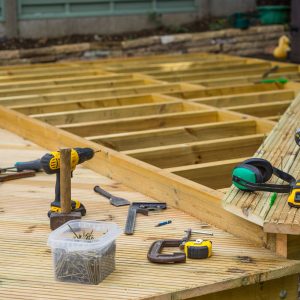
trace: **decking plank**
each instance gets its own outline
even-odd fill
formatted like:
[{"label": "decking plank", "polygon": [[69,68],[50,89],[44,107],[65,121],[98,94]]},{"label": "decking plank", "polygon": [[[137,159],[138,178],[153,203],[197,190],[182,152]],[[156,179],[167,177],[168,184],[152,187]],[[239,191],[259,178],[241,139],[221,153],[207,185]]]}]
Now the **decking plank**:
[{"label": "decking plank", "polygon": [[[161,300],[173,298],[186,299],[238,287],[283,277],[300,272],[300,262],[282,259],[264,248],[258,248],[247,241],[232,235],[211,225],[207,230],[213,231],[214,254],[210,259],[198,261],[193,260],[181,265],[159,265],[148,263],[146,256],[150,244],[157,238],[173,238],[182,237],[184,229],[191,227],[195,229],[201,228],[202,221],[192,217],[179,210],[170,207],[164,212],[146,217],[137,217],[136,233],[129,237],[123,234],[117,241],[116,270],[105,280],[97,286],[59,283],[54,280],[51,253],[47,245],[47,238],[50,232],[48,218],[46,214],[54,195],[55,177],[40,173],[35,177],[6,182],[1,185],[0,206],[0,247],[2,263],[0,299],[57,299],[61,300],[74,299],[152,299]],[[82,166],[77,166],[72,181],[72,194],[86,205],[88,213],[85,220],[104,220],[116,222],[120,227],[124,227],[128,207],[112,207],[107,200],[93,191],[93,186],[98,184],[116,195],[135,201],[157,201],[135,191],[113,180],[98,174]],[[10,151],[0,147],[1,158],[1,167],[15,163],[16,159],[31,160],[40,156],[47,151],[7,131],[0,130],[1,146],[9,145]],[[172,219],[173,223],[167,226],[158,228],[153,226],[163,219]],[[251,258],[252,263],[245,261],[241,255],[246,255]],[[199,276],[200,272],[206,276]]]},{"label": "decking plank", "polygon": [[[277,199],[273,207],[269,206],[270,193],[258,192],[252,195],[239,191],[233,187],[230,194],[223,200],[224,208],[242,217],[261,224],[267,232],[291,234],[300,234],[300,227],[298,222],[294,222],[294,220],[299,220],[300,213],[298,209],[289,207],[287,201],[288,195],[278,195]],[[300,97],[298,96],[287,110],[273,130],[256,153],[254,157],[260,157],[269,160],[274,166],[292,174],[295,178],[299,178],[299,164],[300,162],[299,149],[294,140],[295,130],[300,127],[299,116],[300,118]],[[282,183],[279,179],[273,178],[273,182]]]}]

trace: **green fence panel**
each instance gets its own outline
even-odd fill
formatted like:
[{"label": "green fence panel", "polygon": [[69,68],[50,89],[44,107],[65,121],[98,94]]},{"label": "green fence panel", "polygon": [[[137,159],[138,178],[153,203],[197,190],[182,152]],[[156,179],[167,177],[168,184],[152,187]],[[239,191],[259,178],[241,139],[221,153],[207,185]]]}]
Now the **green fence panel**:
[{"label": "green fence panel", "polygon": [[195,0],[84,0],[18,0],[18,13],[19,19],[30,19],[55,18],[100,16],[119,15],[158,13],[187,12],[195,11],[197,9]]}]

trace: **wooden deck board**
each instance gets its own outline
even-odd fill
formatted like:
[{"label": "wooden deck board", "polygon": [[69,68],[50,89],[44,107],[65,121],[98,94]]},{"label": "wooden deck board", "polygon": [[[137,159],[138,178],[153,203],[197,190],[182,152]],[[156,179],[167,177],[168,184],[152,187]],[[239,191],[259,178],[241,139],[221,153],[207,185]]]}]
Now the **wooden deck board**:
[{"label": "wooden deck board", "polygon": [[[161,213],[148,216],[138,216],[135,235],[129,237],[122,234],[117,241],[116,271],[98,286],[67,284],[54,281],[51,254],[46,244],[50,231],[48,218],[46,214],[53,197],[55,176],[40,173],[35,177],[12,181],[1,184],[0,207],[0,225],[1,278],[0,299],[70,299],[70,294],[73,299],[170,299],[174,297],[182,299],[204,295],[237,287],[282,277],[300,272],[300,262],[285,260],[262,248],[257,248],[247,241],[238,238],[213,226],[207,229],[214,232],[213,242],[214,250],[212,258],[200,261],[190,260],[184,265],[157,265],[149,263],[146,258],[147,250],[153,241],[160,238],[174,238],[181,237],[185,229],[191,227],[197,230],[203,222],[171,207]],[[117,195],[135,201],[156,201],[114,181],[83,167],[79,166],[74,173],[72,184],[72,195],[84,203],[88,212],[86,220],[114,221],[123,229],[127,213],[127,207],[117,208],[110,205],[106,199],[94,193],[93,186],[98,184]],[[1,167],[13,164],[17,160],[30,160],[41,156],[45,150],[6,131],[0,129],[1,143],[0,141]],[[172,219],[173,223],[164,227],[156,228],[155,224],[164,219]],[[251,257],[250,264],[243,256]]]},{"label": "wooden deck board", "polygon": [[[264,226],[264,229],[268,232],[278,232],[288,234],[300,234],[300,226],[299,222],[300,212],[298,209],[289,207],[287,201],[288,195],[278,195],[274,206],[270,208],[269,201],[270,197],[270,193],[259,192],[252,194],[239,191],[233,187],[224,200],[224,208],[242,217],[250,220]],[[299,119],[300,115],[300,96],[297,97],[270,134],[256,153],[254,157],[261,157],[270,161],[274,166],[292,174],[295,178],[299,178],[299,166],[300,159],[299,152],[299,148],[294,141],[294,137],[295,131],[300,125]],[[281,183],[283,181],[273,178],[273,182]]]}]

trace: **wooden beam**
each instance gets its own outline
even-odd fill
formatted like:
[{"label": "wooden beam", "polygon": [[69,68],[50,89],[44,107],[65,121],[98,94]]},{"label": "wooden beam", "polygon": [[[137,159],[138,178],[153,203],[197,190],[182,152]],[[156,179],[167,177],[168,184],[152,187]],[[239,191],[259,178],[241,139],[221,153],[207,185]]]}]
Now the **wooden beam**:
[{"label": "wooden beam", "polygon": [[27,81],[48,79],[52,79],[54,80],[57,78],[70,78],[86,76],[93,76],[102,75],[106,73],[110,74],[109,73],[102,70],[92,69],[87,70],[81,69],[83,70],[76,70],[60,71],[49,73],[45,69],[44,73],[32,74],[24,74],[14,75],[4,74],[0,75],[0,82],[10,82]]},{"label": "wooden beam", "polygon": [[[143,71],[141,68],[139,72],[142,72],[152,76],[167,76],[174,75],[174,72],[180,72],[180,74],[190,74],[202,72],[224,71],[228,71],[229,66],[231,71],[232,70],[246,69],[245,70],[260,68],[270,68],[271,64],[268,62],[262,62],[246,64],[242,61],[236,60],[238,61],[229,61],[217,62],[214,67],[211,63],[204,66],[199,64],[197,65],[180,67],[175,68],[165,69],[158,68],[150,70],[148,69]],[[111,70],[110,68],[106,70]],[[139,70],[138,68],[136,72]],[[126,71],[127,73],[127,68]]]},{"label": "wooden beam", "polygon": [[59,128],[83,137],[116,133],[128,132],[145,130],[150,128],[154,129],[159,128],[176,127],[180,126],[197,124],[213,122],[217,121],[217,112],[212,109],[211,110],[195,112],[172,113],[168,114],[154,115],[141,117],[127,118],[115,120],[87,122],[81,123],[61,125],[57,126]]},{"label": "wooden beam", "polygon": [[282,116],[269,116],[271,117],[266,117],[265,119],[277,122],[277,120],[278,122],[281,117]]},{"label": "wooden beam", "polygon": [[265,245],[263,231],[261,227],[244,220],[224,210],[221,204],[222,193],[200,185],[155,167],[136,160],[99,145],[36,120],[4,107],[0,107],[0,126],[36,143],[46,148],[53,150],[63,147],[90,147],[101,152],[97,153],[91,162],[85,164],[92,169],[108,177],[118,180],[144,194],[159,200],[165,201],[170,205],[182,210],[204,221],[215,225],[240,237],[246,238],[250,241],[261,246]]},{"label": "wooden beam", "polygon": [[239,94],[244,94],[252,92],[258,92],[274,90],[283,89],[284,86],[279,84],[247,84],[249,85],[234,86],[214,88],[210,88],[198,90],[190,91],[184,91],[168,93],[168,95],[175,97],[180,98],[187,100],[208,97]]},{"label": "wooden beam", "polygon": [[100,108],[92,109],[86,109],[67,112],[50,113],[44,114],[30,115],[35,118],[53,125],[59,125],[102,120],[116,120],[122,118],[127,118],[150,115],[171,113],[175,113],[183,111],[183,104],[180,100],[176,102],[163,102],[155,104],[148,104],[126,105],[119,107]]},{"label": "wooden beam", "polygon": [[287,244],[287,235],[285,234],[278,234],[280,233],[276,234],[276,253],[281,256],[286,257],[287,257],[288,253]]},{"label": "wooden beam", "polygon": [[146,86],[130,87],[120,88],[116,90],[114,89],[94,89],[82,91],[69,92],[53,93],[46,94],[40,95],[28,95],[22,96],[4,97],[0,98],[0,104],[5,106],[10,105],[32,104],[41,103],[45,103],[61,101],[67,101],[82,100],[92,98],[96,98],[100,99],[105,97],[122,96],[132,96],[140,94],[163,93],[168,93],[176,91],[189,90],[196,89],[192,85],[182,84],[155,84]]},{"label": "wooden beam", "polygon": [[[195,69],[197,70],[192,69],[189,73],[186,71],[179,71],[175,73],[168,73],[168,75],[160,75],[160,73],[152,74],[155,78],[164,81],[170,82],[174,82],[202,80],[211,80],[230,77],[240,76],[245,75],[245,70],[236,69],[232,70],[214,70],[212,71],[208,70],[204,72],[200,69]],[[251,75],[260,74],[269,68],[269,65],[259,65],[254,68],[250,68],[247,71],[247,75]]]},{"label": "wooden beam", "polygon": [[[91,79],[89,82],[84,82],[74,83],[56,86],[44,84],[38,87],[12,88],[6,89],[1,88],[0,93],[0,97],[7,97],[23,95],[34,95],[38,94],[51,93],[55,90],[55,93],[64,92],[80,91],[86,89],[98,89],[117,88],[135,86],[133,87],[144,86],[151,83],[141,79],[136,79],[113,81],[99,81]],[[151,82],[155,84],[155,81]]]},{"label": "wooden beam", "polygon": [[248,158],[249,156],[244,157],[226,160],[214,162],[184,166],[164,169],[167,171],[201,184],[202,185],[207,186],[213,189],[220,189],[225,188],[231,186],[232,182],[231,175],[233,168]]},{"label": "wooden beam", "polygon": [[256,104],[251,104],[239,106],[229,107],[227,107],[228,110],[235,111],[245,114],[254,115],[254,116],[262,118],[271,116],[282,115],[292,102],[292,100],[288,100],[284,101],[279,101],[266,103]]},{"label": "wooden beam", "polygon": [[288,100],[293,100],[295,97],[295,91],[289,90],[283,89],[285,90],[277,90],[267,91],[253,92],[245,94],[227,95],[223,96],[209,97],[198,99],[192,101],[201,104],[205,104],[217,107],[221,107],[226,108],[232,106],[246,105],[250,104],[261,103],[267,103],[275,101]]},{"label": "wooden beam", "polygon": [[287,235],[287,258],[290,259],[296,260],[300,260],[300,235]]},{"label": "wooden beam", "polygon": [[205,141],[215,139],[220,139],[229,137],[249,135],[256,133],[256,122],[253,120],[233,120],[235,121],[215,122],[207,124],[193,125],[180,127],[146,130],[138,132],[133,132],[99,136],[89,137],[88,140],[105,145],[110,148],[121,151],[125,151],[143,148],[152,147],[172,145],[177,144],[179,140],[182,143],[189,143],[199,141]]},{"label": "wooden beam", "polygon": [[43,85],[51,86],[55,87],[68,84],[85,83],[92,81],[96,81],[101,83],[106,82],[124,81],[129,80],[138,79],[131,74],[117,75],[101,74],[103,75],[86,76],[82,76],[71,78],[62,78],[35,80],[28,80],[13,82],[15,81],[9,82],[2,82],[0,79],[0,89],[11,89],[40,87]]},{"label": "wooden beam", "polygon": [[[232,78],[245,78],[245,79],[253,77],[253,80],[258,80],[262,79],[262,74],[269,69],[270,69],[270,65],[260,65],[260,64],[256,66],[252,65],[247,66],[247,65],[241,67],[237,69],[230,70],[226,69],[216,70],[208,70],[204,72],[200,69],[195,70],[179,71],[174,74],[170,73],[169,75],[152,74],[155,78],[163,81],[172,82],[180,82],[184,81],[186,82],[203,80],[203,82],[207,81],[212,83],[217,82],[220,80],[235,80]],[[288,74],[297,76],[299,74],[297,68],[291,65],[292,66],[285,67],[272,74],[273,76],[277,75],[284,76],[283,74]]]},{"label": "wooden beam", "polygon": [[264,133],[264,134],[268,133],[272,130],[276,123],[272,121],[267,120],[255,117],[255,116],[246,115],[238,112],[230,111],[226,109],[218,109],[218,119],[220,122],[229,120],[233,120],[237,118],[244,119],[252,119],[256,121],[256,132],[259,133]]},{"label": "wooden beam", "polygon": [[[247,75],[242,76],[236,77],[221,78],[215,79],[200,79],[200,80],[196,78],[192,80],[186,81],[195,84],[200,84],[207,87],[229,86],[233,85],[243,85],[251,83],[255,83],[255,84],[259,83],[263,80],[262,79],[261,75],[249,75],[247,71]],[[293,72],[287,73],[278,73],[267,78],[277,80],[275,79],[279,77],[284,77],[290,80],[294,80],[299,79],[299,74],[298,70]]]},{"label": "wooden beam", "polygon": [[222,160],[230,159],[249,156],[253,154],[261,144],[264,139],[264,134],[256,134],[254,135],[248,135],[240,137],[233,137],[214,140],[172,145],[170,146],[163,146],[136,150],[126,151],[123,153],[161,168],[169,168],[187,165],[199,164]]},{"label": "wooden beam", "polygon": [[[156,94],[139,94],[141,95],[125,96],[106,97],[99,99],[100,98],[95,98],[83,100],[67,101],[61,101],[49,103],[30,104],[20,105],[15,105],[9,106],[9,108],[28,115],[50,113],[61,112],[65,112],[75,110],[89,109],[110,107],[114,107],[126,105],[135,105],[140,104],[155,103],[166,102],[170,97],[160,95]],[[171,99],[174,101],[174,98]]]},{"label": "wooden beam", "polygon": [[[109,72],[117,72],[122,74],[127,73],[145,73],[153,76],[153,72],[161,72],[159,71],[172,72],[186,70],[196,69],[197,68],[203,70],[213,70],[226,69],[230,65],[231,68],[237,68],[244,67],[245,63],[240,61],[239,59],[235,60],[235,59],[225,61],[220,61],[205,59],[204,61],[190,62],[183,62],[161,63],[149,65],[140,64],[135,66],[126,66],[120,67],[119,65],[115,67],[113,66],[108,66],[104,69]],[[258,63],[259,65],[264,63]]]}]

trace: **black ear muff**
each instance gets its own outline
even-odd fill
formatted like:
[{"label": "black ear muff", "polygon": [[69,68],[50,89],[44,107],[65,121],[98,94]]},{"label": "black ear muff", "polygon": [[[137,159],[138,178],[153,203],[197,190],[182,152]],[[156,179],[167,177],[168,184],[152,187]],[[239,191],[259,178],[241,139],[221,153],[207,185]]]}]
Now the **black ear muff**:
[{"label": "black ear muff", "polygon": [[260,182],[261,183],[267,182],[272,176],[273,172],[273,168],[270,162],[264,159],[258,158],[253,158],[246,160],[242,163],[249,166],[252,166],[259,170],[259,172],[262,178]]},{"label": "black ear muff", "polygon": [[259,184],[263,182],[263,178],[262,174],[260,170],[254,166],[247,164],[242,163],[234,168],[232,174],[232,176],[233,184],[240,189],[246,191],[254,191],[255,189],[249,186],[246,186],[245,183],[250,182],[253,184]]},{"label": "black ear muff", "polygon": [[[252,158],[245,161],[239,165],[234,168],[232,174],[232,180],[234,185],[241,190],[246,191],[261,191],[283,193],[290,193],[291,189],[296,183],[296,179],[291,175],[287,173],[272,166],[271,163],[266,160],[258,158]],[[266,183],[271,177],[273,174],[288,183],[287,185],[270,184]]]},{"label": "black ear muff", "polygon": [[240,165],[237,167],[249,170],[255,174],[255,183],[263,183],[263,175],[260,169],[254,166],[248,164],[244,164],[244,163]]}]

